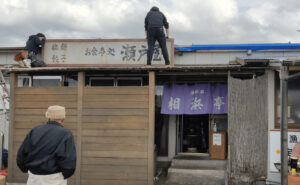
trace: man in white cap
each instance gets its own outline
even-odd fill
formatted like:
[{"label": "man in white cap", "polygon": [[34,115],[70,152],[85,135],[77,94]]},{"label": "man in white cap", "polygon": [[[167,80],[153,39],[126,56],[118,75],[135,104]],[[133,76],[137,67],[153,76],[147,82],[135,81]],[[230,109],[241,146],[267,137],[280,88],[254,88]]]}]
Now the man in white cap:
[{"label": "man in white cap", "polygon": [[17,155],[17,164],[23,173],[29,173],[27,185],[67,185],[67,178],[71,177],[74,173],[76,165],[76,151],[73,136],[70,130],[66,129],[62,125],[66,115],[65,108],[61,106],[56,105],[50,106],[46,112],[47,123],[45,124],[34,127],[27,135],[20,148]]}]

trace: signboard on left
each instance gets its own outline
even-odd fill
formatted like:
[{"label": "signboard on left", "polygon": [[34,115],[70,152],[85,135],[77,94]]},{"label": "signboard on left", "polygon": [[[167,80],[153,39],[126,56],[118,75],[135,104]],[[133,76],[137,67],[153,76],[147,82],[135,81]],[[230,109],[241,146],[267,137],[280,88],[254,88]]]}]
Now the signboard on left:
[{"label": "signboard on left", "polygon": [[[44,60],[47,65],[59,66],[78,65],[95,65],[100,64],[100,65],[123,64],[146,64],[147,60],[147,44],[145,39],[91,39],[93,40],[83,39],[77,40],[71,39],[73,40],[47,40],[44,47],[43,56]],[[153,55],[152,64],[159,64],[163,65],[165,64],[160,47],[159,47],[158,42],[155,46]],[[167,47],[170,60],[171,64],[173,63],[174,53],[174,39],[167,39]]]}]

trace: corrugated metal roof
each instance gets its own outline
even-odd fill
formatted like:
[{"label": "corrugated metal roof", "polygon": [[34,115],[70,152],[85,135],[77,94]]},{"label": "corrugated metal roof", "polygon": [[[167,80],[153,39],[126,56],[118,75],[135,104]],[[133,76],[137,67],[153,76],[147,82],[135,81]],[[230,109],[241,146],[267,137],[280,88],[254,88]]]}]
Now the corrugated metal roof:
[{"label": "corrugated metal roof", "polygon": [[175,46],[175,49],[179,51],[194,52],[192,51],[203,50],[250,50],[254,51],[261,50],[275,50],[296,49],[300,49],[300,43],[278,43],[270,44],[272,43],[268,44],[227,44],[207,45],[196,45],[180,47],[181,46]]}]

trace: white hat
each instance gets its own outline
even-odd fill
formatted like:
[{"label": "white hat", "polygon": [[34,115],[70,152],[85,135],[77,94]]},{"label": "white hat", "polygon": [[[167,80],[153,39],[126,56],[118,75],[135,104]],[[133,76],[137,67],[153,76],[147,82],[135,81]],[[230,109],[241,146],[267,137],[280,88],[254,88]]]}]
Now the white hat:
[{"label": "white hat", "polygon": [[66,114],[65,109],[64,107],[57,105],[52,105],[54,106],[49,106],[48,109],[45,114],[46,118],[53,120],[60,120],[65,119]]}]

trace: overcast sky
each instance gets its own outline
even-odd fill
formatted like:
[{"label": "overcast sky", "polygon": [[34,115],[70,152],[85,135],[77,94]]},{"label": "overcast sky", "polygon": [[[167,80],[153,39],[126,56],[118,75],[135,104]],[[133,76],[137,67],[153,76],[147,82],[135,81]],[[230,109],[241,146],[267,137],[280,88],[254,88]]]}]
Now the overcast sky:
[{"label": "overcast sky", "polygon": [[247,43],[285,43],[289,42],[296,43],[300,41],[300,20],[300,0],[1,0],[0,9],[0,47],[19,46],[24,46],[28,36],[40,32],[44,33],[48,39],[57,39],[70,38],[79,39],[102,38],[106,39],[117,38],[145,38],[144,31],[144,17],[152,6],[158,6],[162,12],[166,15],[170,26],[170,37],[175,38],[175,44],[179,45],[202,44],[224,44]]}]

